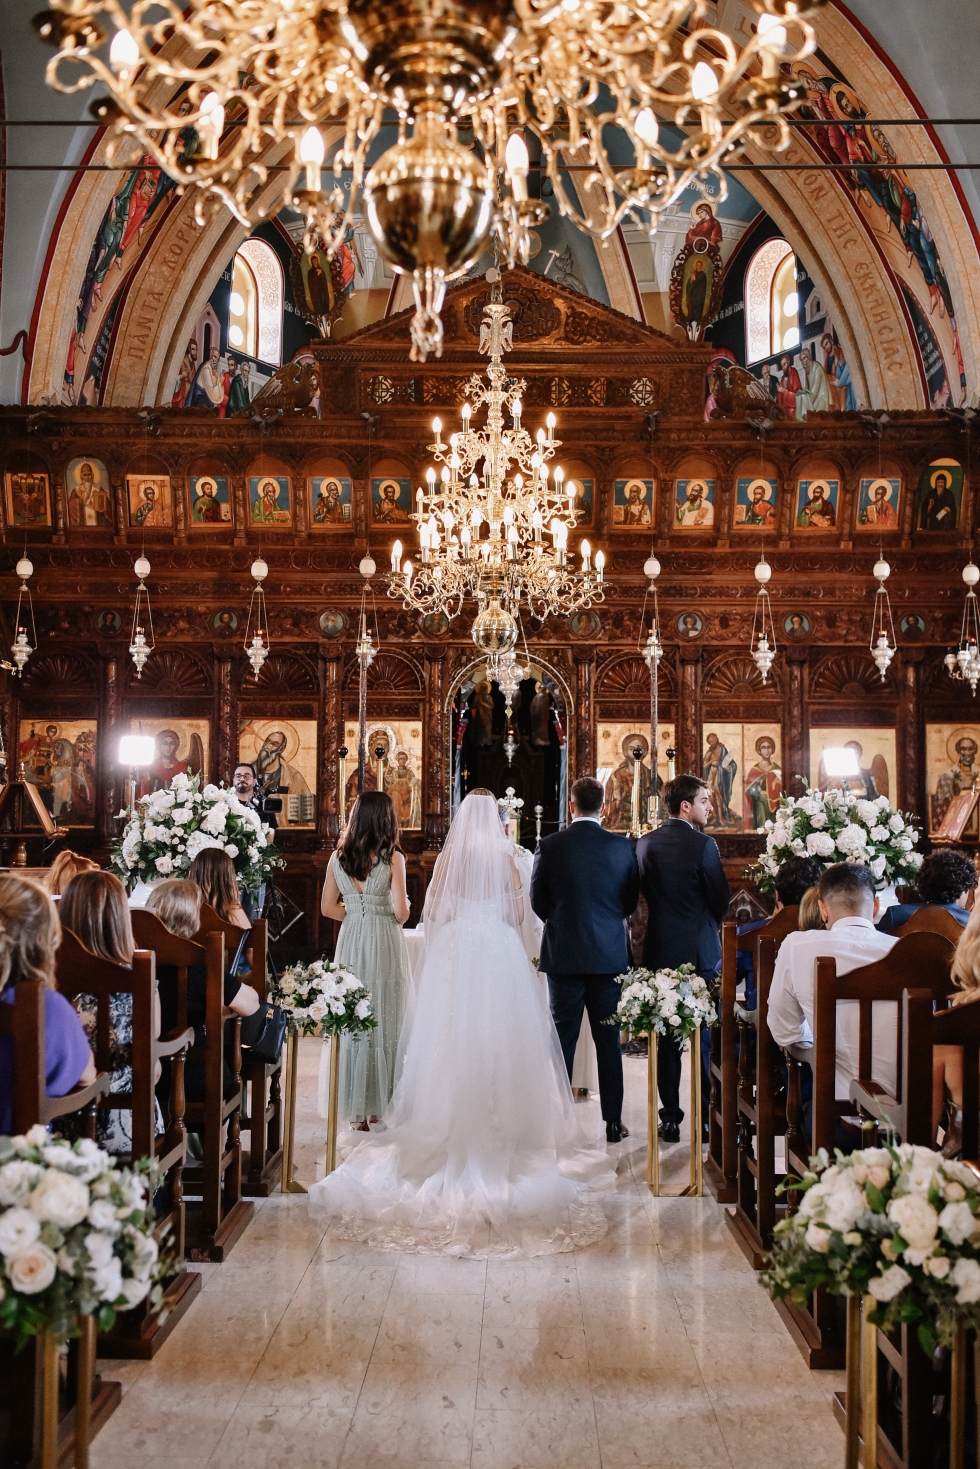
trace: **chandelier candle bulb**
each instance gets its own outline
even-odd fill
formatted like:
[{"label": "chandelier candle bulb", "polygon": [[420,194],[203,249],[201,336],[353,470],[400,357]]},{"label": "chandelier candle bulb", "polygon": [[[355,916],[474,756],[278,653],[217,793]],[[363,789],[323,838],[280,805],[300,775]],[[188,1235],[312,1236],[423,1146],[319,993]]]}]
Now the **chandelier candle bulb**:
[{"label": "chandelier candle bulb", "polygon": [[315,126],[311,126],[304,132],[300,145],[299,160],[305,167],[305,178],[306,190],[311,193],[319,193],[321,188],[321,167],[324,159],[325,149],[323,137]]},{"label": "chandelier candle bulb", "polygon": [[201,115],[198,128],[203,137],[205,155],[209,161],[217,161],[221,137],[224,127],[225,110],[216,92],[209,92],[201,103]]},{"label": "chandelier candle bulb", "polygon": [[706,102],[717,97],[719,90],[719,83],[717,74],[709,63],[700,60],[695,66],[691,81],[691,94],[696,102]]},{"label": "chandelier candle bulb", "polygon": [[518,397],[513,400],[511,407],[511,412],[515,431],[520,429],[521,424],[522,400]]},{"label": "chandelier candle bulb", "polygon": [[436,442],[434,447],[441,448],[442,444],[441,435],[442,423],[440,417],[435,417],[432,421],[432,430],[435,435]]},{"label": "chandelier candle bulb", "polygon": [[472,411],[468,403],[464,403],[462,407],[461,414],[463,420],[464,432],[468,432],[470,423],[471,413]]},{"label": "chandelier candle bulb", "polygon": [[547,427],[547,440],[549,444],[554,444],[554,432],[557,420],[554,413],[549,412],[546,419]]},{"label": "chandelier candle bulb", "polygon": [[647,107],[640,110],[636,118],[634,126],[637,135],[646,148],[651,149],[656,147],[659,137],[659,125],[655,115],[651,108]]},{"label": "chandelier candle bulb", "polygon": [[413,572],[412,562],[409,560],[405,562],[403,574],[406,588],[410,588]]},{"label": "chandelier candle bulb", "polygon": [[392,546],[391,555],[391,566],[392,572],[397,574],[400,570],[403,550],[401,540],[396,540]]},{"label": "chandelier candle bulb", "polygon": [[120,28],[114,37],[110,48],[109,59],[112,69],[123,83],[128,81],[139,62],[139,47],[135,38],[127,28]]},{"label": "chandelier candle bulb", "polygon": [[587,572],[590,568],[591,556],[591,547],[588,540],[583,540],[580,548],[582,559],[582,570]]},{"label": "chandelier candle bulb", "polygon": [[599,550],[596,554],[595,559],[595,568],[598,582],[601,584],[604,576],[605,556],[603,551]]},{"label": "chandelier candle bulb", "polygon": [[529,169],[529,155],[527,147],[522,136],[515,132],[509,137],[505,151],[505,162],[515,200],[522,203],[527,201],[527,177]]}]

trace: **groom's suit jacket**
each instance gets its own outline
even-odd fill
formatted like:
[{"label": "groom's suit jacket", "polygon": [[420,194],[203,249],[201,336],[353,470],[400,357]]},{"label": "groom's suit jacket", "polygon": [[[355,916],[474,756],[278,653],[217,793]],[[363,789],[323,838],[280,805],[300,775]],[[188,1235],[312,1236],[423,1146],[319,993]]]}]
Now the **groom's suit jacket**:
[{"label": "groom's suit jacket", "polygon": [[717,974],[721,963],[719,928],[730,904],[730,891],[716,841],[683,820],[674,817],[638,840],[636,851],[641,889],[647,902],[649,915],[643,950],[643,966],[654,969],[692,963],[699,974],[707,978]]},{"label": "groom's suit jacket", "polygon": [[532,872],[530,895],[532,909],[545,923],[539,968],[549,975],[572,974],[618,974],[625,971],[629,962],[625,921],[636,907],[639,891],[639,874],[632,845],[627,838],[606,831],[595,820],[577,819],[562,831],[542,839]]}]

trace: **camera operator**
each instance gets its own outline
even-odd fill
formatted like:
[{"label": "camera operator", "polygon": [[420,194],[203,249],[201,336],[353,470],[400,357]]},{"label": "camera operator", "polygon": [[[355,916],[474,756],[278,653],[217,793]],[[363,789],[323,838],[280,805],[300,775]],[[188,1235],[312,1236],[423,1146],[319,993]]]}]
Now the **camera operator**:
[{"label": "camera operator", "polygon": [[233,787],[240,801],[251,809],[274,830],[278,830],[277,814],[282,812],[282,798],[268,795],[263,787],[257,783],[253,765],[245,763],[236,766],[233,777]]}]

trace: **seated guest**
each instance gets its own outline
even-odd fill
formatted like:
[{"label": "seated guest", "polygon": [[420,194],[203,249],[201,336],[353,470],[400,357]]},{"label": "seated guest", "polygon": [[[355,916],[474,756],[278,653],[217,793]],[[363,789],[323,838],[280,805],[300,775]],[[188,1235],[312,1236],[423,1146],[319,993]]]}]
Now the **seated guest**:
[{"label": "seated guest", "polygon": [[[188,873],[188,879],[200,886],[204,899],[222,920],[250,932],[252,923],[241,905],[233,862],[228,853],[218,849],[205,849],[192,861]],[[232,974],[246,974],[250,967],[250,955],[246,958],[245,945],[240,940],[240,949],[237,957],[233,943],[228,958]]]},{"label": "seated guest", "polygon": [[[867,866],[838,863],[824,870],[819,881],[819,908],[827,931],[795,932],[786,937],[780,947],[769,998],[768,1024],[776,1043],[809,1065],[813,1044],[816,960],[821,957],[836,958],[838,975],[878,961],[898,942],[894,936],[879,933],[874,926],[878,905],[873,876]],[[887,1001],[872,1007],[872,1075],[892,1093],[896,1083],[897,1006]],[[847,1099],[851,1080],[858,1075],[859,1001],[842,1001],[838,1006],[835,1096]]]},{"label": "seated guest", "polygon": [[[793,857],[781,863],[775,875],[776,899],[772,917],[785,907],[800,903],[806,890],[818,881],[821,865],[813,858]],[[756,990],[754,972],[754,954],[749,951],[737,953],[737,980],[745,983],[745,1009],[752,1010],[756,1009]],[[739,925],[736,931],[738,937],[756,931],[769,922],[768,917]]]},{"label": "seated guest", "polygon": [[[114,874],[96,869],[79,873],[65,884],[59,910],[62,926],[72,932],[90,953],[117,965],[131,967],[135,948],[130,915],[123,884]],[[133,1006],[131,993],[120,993],[110,996],[110,1091],[128,1093],[132,1090],[132,1036]],[[96,1137],[99,1145],[112,1154],[129,1154],[132,1148],[132,1112],[128,1109],[98,1109]],[[91,1043],[95,1040],[98,1007],[95,995],[79,995],[77,1004],[82,1023]],[[160,1035],[160,1010],[158,997],[155,1014],[155,1035]],[[163,1132],[163,1120],[158,1108],[157,1132]]]},{"label": "seated guest", "polygon": [[[963,1105],[963,1052],[959,1046],[933,1046],[933,1111],[934,1137],[946,1107],[946,1131],[942,1150],[945,1157],[959,1156]],[[960,1006],[980,1000],[980,907],[975,907],[970,913],[964,932],[957,945],[951,966],[951,975],[961,992],[950,999],[951,1006]]]},{"label": "seated guest", "polygon": [[902,927],[914,913],[926,906],[945,908],[962,926],[966,927],[970,914],[966,907],[970,892],[977,887],[978,876],[975,864],[958,851],[948,848],[939,848],[925,857],[915,883],[921,902],[895,905],[887,909],[877,926],[882,933],[893,933]]},{"label": "seated guest", "polygon": [[805,892],[799,902],[799,919],[798,926],[801,931],[823,930],[825,926],[819,900],[819,887],[815,885]]},{"label": "seated guest", "polygon": [[60,896],[68,882],[79,873],[100,870],[97,863],[66,848],[56,856],[50,868],[47,869],[41,881],[46,890],[53,896]]},{"label": "seated guest", "polygon": [[[70,1002],[55,989],[54,968],[56,951],[61,941],[61,924],[50,895],[37,881],[4,875],[0,879],[0,1003],[13,1003],[17,983],[41,980],[45,986],[45,1061],[46,1095],[62,1097],[79,1084],[88,1085],[97,1077],[92,1052],[80,1019]],[[0,1134],[11,1135],[14,1121],[14,1037],[0,1037]]]}]

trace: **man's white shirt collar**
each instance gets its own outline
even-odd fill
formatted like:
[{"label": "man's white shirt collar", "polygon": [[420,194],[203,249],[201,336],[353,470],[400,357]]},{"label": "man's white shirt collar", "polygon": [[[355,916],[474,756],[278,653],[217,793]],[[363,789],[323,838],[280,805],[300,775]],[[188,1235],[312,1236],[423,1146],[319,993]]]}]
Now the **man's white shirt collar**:
[{"label": "man's white shirt collar", "polygon": [[576,814],[572,819],[572,823],[583,821],[591,821],[601,825],[601,819],[600,815],[591,813],[585,814]]},{"label": "man's white shirt collar", "polygon": [[836,920],[832,925],[830,931],[846,927],[861,927],[875,931],[875,925],[873,920],[859,916],[847,916]]}]

